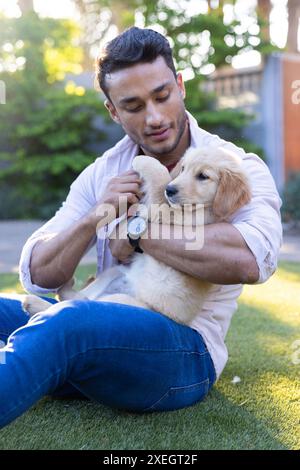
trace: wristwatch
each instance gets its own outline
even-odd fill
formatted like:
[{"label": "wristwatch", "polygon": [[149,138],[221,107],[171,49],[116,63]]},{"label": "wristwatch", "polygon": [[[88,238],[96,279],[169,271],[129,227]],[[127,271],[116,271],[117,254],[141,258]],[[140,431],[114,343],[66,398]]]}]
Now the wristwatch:
[{"label": "wristwatch", "polygon": [[144,251],[140,248],[139,243],[141,237],[147,230],[147,222],[144,218],[139,215],[138,215],[133,216],[128,218],[127,227],[127,235],[130,245],[135,248],[135,252],[142,253]]}]

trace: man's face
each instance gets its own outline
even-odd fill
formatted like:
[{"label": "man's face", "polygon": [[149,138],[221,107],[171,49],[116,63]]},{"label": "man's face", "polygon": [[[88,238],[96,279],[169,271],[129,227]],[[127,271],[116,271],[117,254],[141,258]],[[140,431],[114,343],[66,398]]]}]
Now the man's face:
[{"label": "man's face", "polygon": [[187,126],[187,120],[184,103],[185,91],[181,75],[176,77],[160,55],[154,62],[137,64],[106,76],[106,82],[108,87],[110,99],[105,103],[112,118],[121,125],[128,136],[148,154],[158,157],[175,152]]}]

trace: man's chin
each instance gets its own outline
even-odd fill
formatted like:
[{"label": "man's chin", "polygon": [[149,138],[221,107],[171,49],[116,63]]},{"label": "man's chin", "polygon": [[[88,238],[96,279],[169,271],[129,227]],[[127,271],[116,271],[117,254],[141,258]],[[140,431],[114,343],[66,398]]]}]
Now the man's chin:
[{"label": "man's chin", "polygon": [[153,145],[150,146],[146,144],[140,146],[142,147],[144,152],[149,153],[156,156],[162,156],[167,155],[173,152],[176,148],[178,144],[177,142],[170,144],[171,143],[167,144],[165,143],[164,145],[157,143],[157,145],[151,146]]}]

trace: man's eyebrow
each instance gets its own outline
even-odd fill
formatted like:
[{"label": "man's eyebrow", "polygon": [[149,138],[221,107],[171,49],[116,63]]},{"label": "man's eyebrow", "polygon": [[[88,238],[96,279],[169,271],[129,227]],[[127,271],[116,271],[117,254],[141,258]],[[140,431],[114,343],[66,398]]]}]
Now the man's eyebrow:
[{"label": "man's eyebrow", "polygon": [[168,81],[163,84],[157,87],[153,90],[151,91],[151,95],[152,94],[162,91],[163,89],[171,84],[171,81]]},{"label": "man's eyebrow", "polygon": [[[137,96],[132,96],[130,97],[123,98],[120,100],[120,104],[128,104],[137,100],[141,98]],[[159,92],[163,90],[163,89],[171,84],[171,81],[168,81],[157,87],[150,92],[150,94],[154,94]]]}]

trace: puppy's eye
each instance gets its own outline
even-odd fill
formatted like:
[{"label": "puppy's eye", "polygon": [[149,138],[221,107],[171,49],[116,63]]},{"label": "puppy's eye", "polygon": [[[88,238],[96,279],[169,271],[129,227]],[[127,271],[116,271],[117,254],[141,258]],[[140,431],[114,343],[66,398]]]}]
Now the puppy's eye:
[{"label": "puppy's eye", "polygon": [[184,170],[184,166],[181,167],[181,172],[185,171]]},{"label": "puppy's eye", "polygon": [[209,179],[209,177],[203,173],[198,173],[200,174],[197,174],[196,178],[201,181],[203,181]]}]

